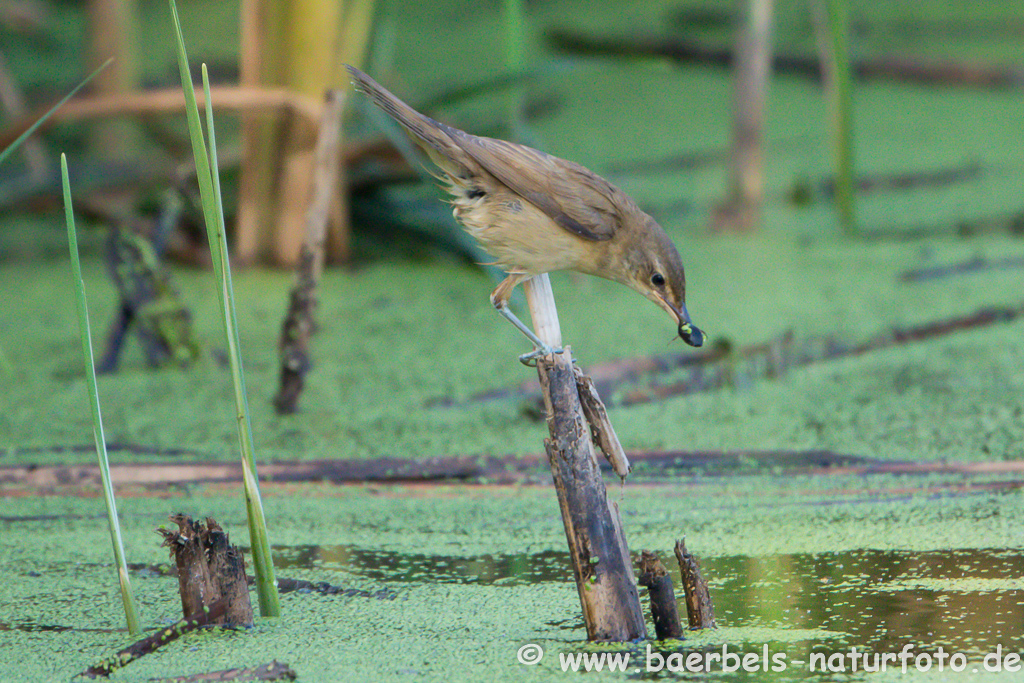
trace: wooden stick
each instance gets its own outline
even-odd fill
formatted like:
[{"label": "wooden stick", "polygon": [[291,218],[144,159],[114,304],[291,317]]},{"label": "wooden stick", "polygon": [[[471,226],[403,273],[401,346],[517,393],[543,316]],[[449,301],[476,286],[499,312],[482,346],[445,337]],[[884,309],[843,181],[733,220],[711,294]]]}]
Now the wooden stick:
[{"label": "wooden stick", "polygon": [[[89,69],[95,69],[113,56],[113,63],[97,76],[92,85],[94,91],[104,95],[115,96],[135,90],[138,84],[138,67],[137,10],[135,0],[88,0],[89,36]],[[107,159],[122,158],[138,147],[139,130],[134,121],[101,119],[93,122],[89,131],[91,153]]]},{"label": "wooden stick", "polygon": [[251,626],[253,622],[253,612],[249,595],[244,556],[236,546],[230,544],[227,533],[211,518],[206,519],[206,533],[203,540],[209,562],[210,573],[227,605],[223,623],[234,626]]},{"label": "wooden stick", "polygon": [[685,594],[689,627],[692,631],[708,628],[717,628],[714,615],[714,610],[706,580],[702,576],[697,558],[686,549],[684,540],[678,540],[675,546],[675,553],[680,569]]},{"label": "wooden stick", "polygon": [[574,366],[575,379],[585,417],[590,425],[593,439],[600,448],[616,473],[620,478],[625,479],[631,470],[631,466],[612,425],[592,379],[578,368]]},{"label": "wooden stick", "polygon": [[[321,109],[319,101],[281,88],[218,86],[211,88],[211,96],[215,108],[254,114],[289,114],[301,124],[302,144],[310,147],[316,138]],[[52,114],[39,128],[40,133],[58,123],[113,116],[177,113],[185,109],[185,99],[182,91],[180,87],[120,94],[76,97]],[[5,148],[33,125],[49,109],[49,105],[20,118],[0,132],[0,149]],[[202,88],[198,88],[195,97],[200,108],[204,103]]]},{"label": "wooden stick", "polygon": [[648,589],[652,618],[653,619],[657,640],[682,639],[683,633],[671,577],[656,553],[644,550],[639,561],[639,583]]},{"label": "wooden stick", "polygon": [[176,564],[182,610],[185,616],[201,611],[208,602],[216,602],[222,599],[219,587],[212,579],[204,548],[200,538],[198,526],[190,517],[179,514],[170,516],[170,520],[178,525],[179,530],[157,529],[165,538],[163,545],[169,548]]},{"label": "wooden stick", "polygon": [[324,259],[324,245],[332,199],[335,193],[339,166],[341,116],[345,98],[343,91],[329,90],[326,95],[319,139],[317,143],[311,203],[306,215],[305,233],[298,264],[296,281],[291,291],[289,309],[283,322],[279,348],[281,361],[280,386],[274,404],[278,414],[290,414],[296,412],[298,399],[302,391],[305,375],[310,366],[308,343],[315,327],[316,289]]},{"label": "wooden stick", "polygon": [[159,679],[158,683],[194,683],[240,681],[289,681],[296,680],[299,675],[287,664],[274,660],[270,662],[256,667],[235,668],[187,676]]},{"label": "wooden stick", "polygon": [[211,624],[225,615],[227,601],[221,600],[208,607],[203,607],[197,612],[169,627],[162,629],[154,634],[136,642],[110,658],[91,666],[79,675],[90,678],[109,677],[112,672],[145,655],[150,653],[187,633]]},{"label": "wooden stick", "polygon": [[[568,542],[573,569],[589,640],[624,642],[646,637],[646,629],[617,506],[609,501],[579,397],[570,350],[567,346],[562,353],[539,358],[537,367],[548,416],[550,438],[545,443]],[[543,274],[526,281],[524,287],[537,335],[544,342],[555,347],[561,346],[561,336],[555,304],[548,276]]]},{"label": "wooden stick", "polygon": [[739,31],[734,68],[733,97],[733,137],[730,158],[730,186],[728,198],[715,214],[714,230],[746,232],[757,228],[761,220],[764,193],[763,154],[762,143],[765,102],[771,63],[770,42],[772,19],[772,0],[748,0],[748,17]]}]

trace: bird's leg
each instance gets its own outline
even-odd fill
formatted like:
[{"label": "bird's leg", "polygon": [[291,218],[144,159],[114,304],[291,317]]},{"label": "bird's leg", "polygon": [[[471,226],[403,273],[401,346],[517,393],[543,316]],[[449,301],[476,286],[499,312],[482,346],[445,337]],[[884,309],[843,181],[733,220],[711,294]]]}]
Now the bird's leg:
[{"label": "bird's leg", "polygon": [[537,357],[562,352],[562,348],[554,348],[544,342],[509,309],[508,303],[513,287],[533,276],[520,273],[511,273],[500,283],[491,294],[490,299],[497,312],[509,321],[533,343],[535,348],[532,352],[522,355],[518,358],[524,365],[533,366]]}]

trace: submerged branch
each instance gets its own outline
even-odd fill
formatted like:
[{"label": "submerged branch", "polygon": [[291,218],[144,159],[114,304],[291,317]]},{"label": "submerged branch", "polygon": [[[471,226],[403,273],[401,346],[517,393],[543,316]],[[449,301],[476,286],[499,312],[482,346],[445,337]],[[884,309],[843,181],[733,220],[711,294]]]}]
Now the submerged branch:
[{"label": "submerged branch", "polygon": [[[557,29],[549,32],[548,41],[555,49],[568,53],[610,57],[663,57],[681,63],[707,64],[730,68],[734,61],[734,50],[729,47],[719,47],[678,36],[592,36],[573,31]],[[958,63],[950,61],[928,61],[918,58],[887,56],[871,59],[861,59],[851,65],[853,76],[862,79],[879,79],[935,85],[954,85],[987,88],[1019,87],[1024,81],[1024,71],[1013,67]],[[775,54],[772,59],[772,72],[795,75],[820,81],[822,77],[820,61],[814,56]]]},{"label": "submerged branch", "polygon": [[[889,473],[923,474],[940,473],[959,473],[967,475],[1024,473],[1024,461],[1002,461],[966,463],[890,461],[823,450],[707,450],[703,451],[630,451],[628,456],[633,465],[633,475],[641,477],[677,476],[686,472],[699,472],[703,475],[746,473],[770,469],[796,473],[884,474]],[[373,482],[381,484],[455,482],[502,484],[544,481],[546,473],[546,457],[538,454],[516,456],[462,456],[424,459],[382,458],[371,460],[313,460],[268,462],[261,469],[262,480],[269,482],[322,482],[340,484]],[[135,484],[160,489],[188,484],[237,483],[242,480],[241,465],[234,462],[188,462],[184,463],[120,464],[111,465],[112,478],[120,486]],[[71,487],[95,488],[100,482],[98,466],[82,464],[49,466],[23,465],[0,467],[0,485],[25,486],[43,490]],[[607,463],[602,469],[607,473],[614,471]]]},{"label": "submerged branch", "polygon": [[[968,314],[938,320],[909,327],[896,327],[859,342],[851,342],[840,336],[832,335],[799,340],[789,333],[767,342],[735,350],[724,342],[703,351],[621,359],[591,366],[590,372],[597,390],[614,406],[632,406],[727,387],[746,387],[757,381],[778,378],[791,370],[821,362],[862,355],[874,351],[931,339],[995,324],[1011,322],[1024,316],[1024,304],[1016,307],[1000,306],[985,307]],[[522,399],[539,401],[539,387],[536,382],[525,382],[516,388],[496,390],[471,396],[469,402]],[[454,407],[455,403],[443,399],[430,402],[427,407]]]},{"label": "submerged branch", "polygon": [[201,610],[178,622],[130,645],[112,657],[91,666],[79,675],[90,678],[107,677],[115,670],[121,668],[143,656],[150,653],[190,632],[209,625],[223,616],[227,609],[227,601],[221,600],[206,609]]}]

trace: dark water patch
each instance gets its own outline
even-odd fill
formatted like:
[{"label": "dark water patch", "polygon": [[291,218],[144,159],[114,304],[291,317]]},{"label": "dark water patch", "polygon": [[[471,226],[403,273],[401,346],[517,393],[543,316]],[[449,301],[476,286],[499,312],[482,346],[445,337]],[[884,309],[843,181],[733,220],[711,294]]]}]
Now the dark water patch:
[{"label": "dark water patch", "polygon": [[[394,599],[396,594],[386,588],[371,592],[366,590],[350,588],[333,585],[325,581],[314,582],[305,580],[280,577],[276,579],[279,592],[283,594],[292,592],[303,593],[318,593],[322,595],[340,595],[344,597],[358,597],[382,599]],[[253,577],[247,576],[248,583],[251,587],[255,582]]]},{"label": "dark water patch", "polygon": [[[998,640],[1008,647],[1024,647],[1024,555],[1015,547],[942,551],[872,550],[756,556],[725,556],[701,558],[702,568],[709,581],[719,623],[728,627],[758,627],[815,630],[842,634],[848,641],[879,651],[897,649],[905,642],[941,644],[967,651]],[[275,547],[275,563],[279,568],[328,569],[345,570],[375,583],[525,585],[553,582],[568,583],[572,580],[568,554],[560,551],[460,556],[371,550],[350,546],[310,546]],[[668,564],[681,601],[677,566]],[[572,619],[556,625],[566,629],[576,628],[578,620]]]},{"label": "dark water patch", "polygon": [[948,551],[859,550],[847,552],[749,557],[741,556],[709,558],[702,563],[711,582],[717,612],[729,626],[776,625],[783,621],[787,626],[843,633],[854,642],[883,651],[898,649],[904,641],[948,645],[964,650],[983,643],[999,642],[1017,647],[1024,645],[1024,557],[1018,549],[980,549]]}]

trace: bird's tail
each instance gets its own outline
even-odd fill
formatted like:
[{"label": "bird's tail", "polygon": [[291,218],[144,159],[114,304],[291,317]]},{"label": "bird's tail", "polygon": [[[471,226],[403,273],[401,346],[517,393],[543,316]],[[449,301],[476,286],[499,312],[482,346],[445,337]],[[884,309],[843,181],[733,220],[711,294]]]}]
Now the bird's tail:
[{"label": "bird's tail", "polygon": [[[418,112],[403,102],[362,71],[350,65],[345,65],[357,89],[365,93],[375,104],[407,130],[414,140],[429,152],[435,151],[448,160],[464,163],[463,153],[451,136],[457,131]],[[439,162],[433,153],[429,155]]]}]

